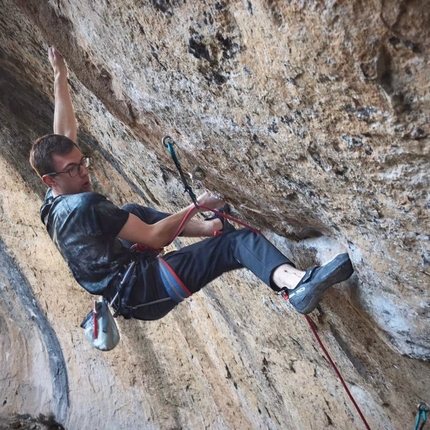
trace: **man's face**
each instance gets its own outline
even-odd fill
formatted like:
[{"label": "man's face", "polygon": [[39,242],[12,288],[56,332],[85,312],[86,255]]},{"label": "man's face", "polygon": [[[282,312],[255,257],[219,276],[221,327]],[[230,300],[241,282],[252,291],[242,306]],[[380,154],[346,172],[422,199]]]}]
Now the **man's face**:
[{"label": "man's face", "polygon": [[[79,174],[72,178],[68,173],[61,173],[51,177],[45,177],[49,179],[43,181],[46,183],[53,189],[53,196],[69,194],[76,194],[84,192],[91,191],[91,185],[88,170],[84,165],[80,165]],[[80,150],[75,146],[70,153],[63,155],[53,155],[52,161],[55,172],[64,172],[74,166],[80,164],[84,156]]]}]

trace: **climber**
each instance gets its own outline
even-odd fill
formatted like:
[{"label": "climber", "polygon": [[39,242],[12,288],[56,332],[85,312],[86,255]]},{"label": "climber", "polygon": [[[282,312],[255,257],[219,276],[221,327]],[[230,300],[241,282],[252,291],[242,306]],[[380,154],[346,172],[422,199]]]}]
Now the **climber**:
[{"label": "climber", "polygon": [[[340,254],[327,264],[304,271],[299,270],[264,237],[247,229],[234,230],[231,225],[217,217],[207,220],[188,219],[183,226],[181,235],[192,237],[208,237],[202,241],[168,253],[161,258],[153,251],[167,245],[187,214],[193,216],[202,211],[193,205],[175,214],[171,215],[135,204],[129,204],[120,209],[101,195],[91,191],[91,184],[89,175],[90,159],[83,154],[77,145],[77,124],[67,81],[67,67],[61,54],[53,47],[49,49],[49,59],[54,71],[54,134],[43,136],[34,142],[30,155],[30,164],[48,188],[41,211],[41,217],[51,238],[66,261],[74,277],[80,285],[92,294],[100,294],[110,300],[116,296],[125,268],[135,265],[134,280],[127,294],[128,317],[146,320],[158,319],[164,316],[186,297],[197,292],[208,283],[222,274],[231,270],[246,267],[276,292],[284,292],[289,295],[291,304],[298,312],[306,314],[315,309],[325,290],[332,285],[348,279],[354,272],[348,254]],[[207,192],[197,198],[199,205],[211,208],[223,206],[225,202]],[[145,248],[138,256],[130,248],[136,242]],[[214,236],[214,230],[223,233]]]}]

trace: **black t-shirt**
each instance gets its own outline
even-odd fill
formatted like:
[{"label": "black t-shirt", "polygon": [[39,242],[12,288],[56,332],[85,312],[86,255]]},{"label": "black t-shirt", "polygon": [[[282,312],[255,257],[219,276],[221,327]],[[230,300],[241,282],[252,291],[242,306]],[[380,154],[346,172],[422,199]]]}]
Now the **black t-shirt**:
[{"label": "black t-shirt", "polygon": [[131,261],[131,256],[129,250],[123,246],[117,236],[120,231],[128,220],[129,212],[119,208],[100,194],[90,192],[52,197],[52,191],[48,190],[45,197],[45,201],[40,212],[42,221],[45,225],[51,238],[66,261],[76,280],[83,288],[93,294],[100,294],[118,274],[125,264]]}]

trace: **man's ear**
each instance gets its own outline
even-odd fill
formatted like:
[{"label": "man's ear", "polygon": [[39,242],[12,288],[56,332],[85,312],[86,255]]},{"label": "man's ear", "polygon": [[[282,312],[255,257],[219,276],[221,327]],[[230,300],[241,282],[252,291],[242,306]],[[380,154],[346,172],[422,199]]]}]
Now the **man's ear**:
[{"label": "man's ear", "polygon": [[43,182],[49,187],[52,188],[52,187],[55,182],[54,177],[52,176],[47,175],[43,175],[42,178]]}]

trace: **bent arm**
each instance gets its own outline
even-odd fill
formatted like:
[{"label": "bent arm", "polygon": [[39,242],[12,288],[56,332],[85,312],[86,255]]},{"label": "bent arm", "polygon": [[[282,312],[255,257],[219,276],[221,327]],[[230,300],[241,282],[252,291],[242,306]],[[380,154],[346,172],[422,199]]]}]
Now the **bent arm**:
[{"label": "bent arm", "polygon": [[[162,220],[154,224],[146,224],[133,214],[130,214],[126,223],[118,234],[119,238],[135,243],[139,243],[157,249],[161,248],[169,244],[175,233],[180,233],[195,214],[202,212],[193,205],[191,205],[181,211]],[[215,208],[224,204],[224,202],[208,193],[205,193],[198,198],[198,204],[210,208]],[[190,211],[188,219],[182,227],[182,230],[178,232],[178,229],[182,222]]]},{"label": "bent arm", "polygon": [[191,211],[189,219],[200,211],[192,205],[185,209],[154,224],[148,224],[142,221],[136,216],[130,213],[129,217],[126,223],[119,233],[117,237],[135,243],[139,243],[150,247],[156,249],[162,248],[168,245],[173,238],[185,216]]},{"label": "bent arm", "polygon": [[74,142],[77,140],[77,123],[74,110],[71,99],[67,77],[68,76],[67,67],[63,58],[59,52],[52,46],[49,50],[49,59],[54,71],[54,95],[55,99],[54,120],[54,133],[66,136]]}]

